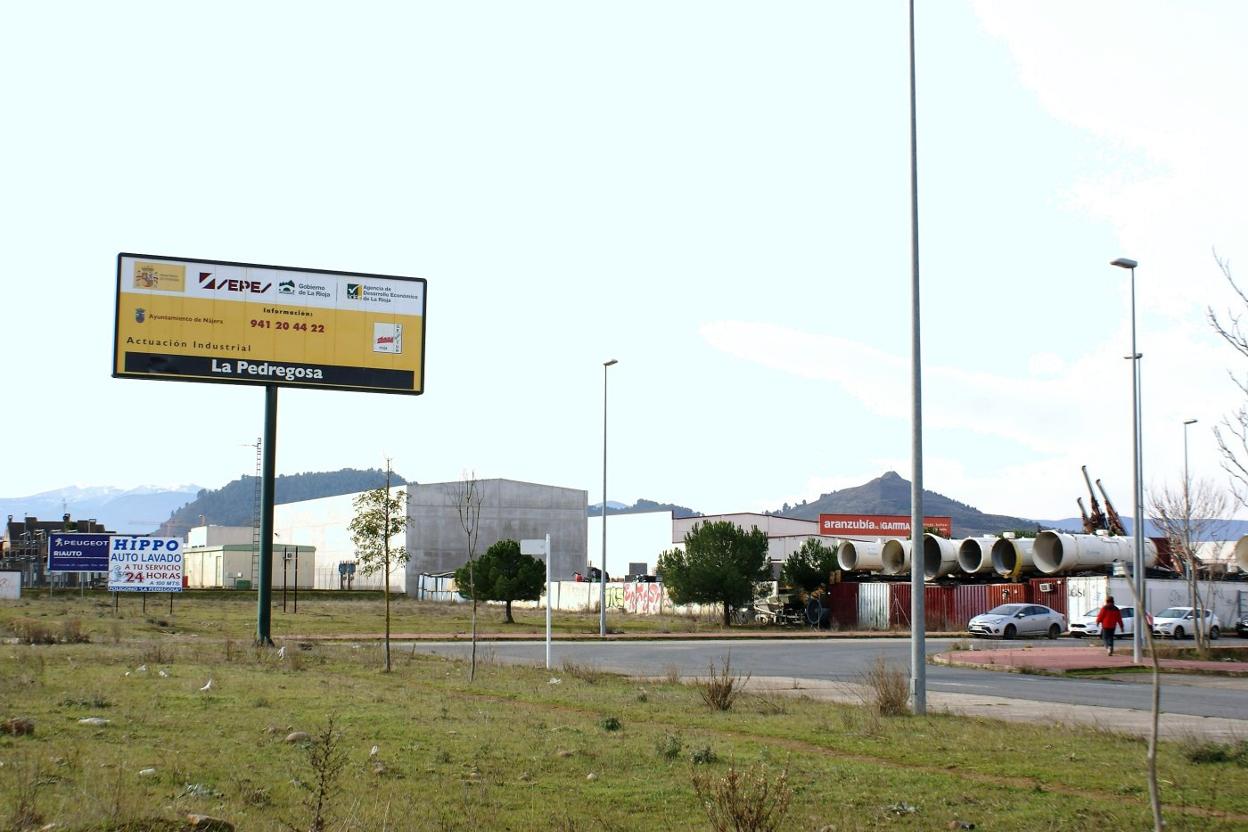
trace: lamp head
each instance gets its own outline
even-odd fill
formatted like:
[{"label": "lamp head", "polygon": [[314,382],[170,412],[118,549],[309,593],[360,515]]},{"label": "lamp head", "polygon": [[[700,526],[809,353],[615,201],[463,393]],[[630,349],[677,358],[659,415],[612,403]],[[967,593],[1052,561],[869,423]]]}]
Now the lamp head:
[{"label": "lamp head", "polygon": [[1138,262],[1132,259],[1123,257],[1124,258],[1118,258],[1111,262],[1111,265],[1126,269],[1133,269],[1138,266]]},{"label": "lamp head", "polygon": [[618,359],[612,359],[604,362],[603,365],[605,367],[609,367],[614,365],[618,363]]},{"label": "lamp head", "polygon": [[1199,421],[1196,419],[1188,419],[1190,420],[1185,420],[1183,423],[1185,426],[1197,423]]}]

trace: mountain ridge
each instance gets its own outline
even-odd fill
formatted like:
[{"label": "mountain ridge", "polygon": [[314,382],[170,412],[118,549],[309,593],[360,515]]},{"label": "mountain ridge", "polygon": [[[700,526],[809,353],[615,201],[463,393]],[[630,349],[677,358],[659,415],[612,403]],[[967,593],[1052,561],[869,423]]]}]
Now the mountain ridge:
[{"label": "mountain ridge", "polygon": [[[822,494],[816,500],[773,513],[781,516],[817,520],[820,514],[881,514],[908,515],[911,511],[911,483],[894,471],[888,471],[880,476],[861,485]],[[923,489],[923,505],[925,516],[951,516],[954,537],[966,537],[1012,530],[1022,531],[1040,528],[1041,524],[1034,520],[1021,517],[985,513],[974,507],[936,492]]]}]

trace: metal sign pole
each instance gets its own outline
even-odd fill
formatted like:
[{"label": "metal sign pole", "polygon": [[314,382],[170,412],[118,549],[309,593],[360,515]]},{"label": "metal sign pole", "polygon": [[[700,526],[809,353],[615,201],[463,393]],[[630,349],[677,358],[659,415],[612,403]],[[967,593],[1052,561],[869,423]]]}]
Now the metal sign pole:
[{"label": "metal sign pole", "polygon": [[259,570],[257,601],[257,621],[256,644],[263,646],[272,646],[271,629],[271,606],[273,539],[273,519],[275,488],[275,442],[277,430],[277,409],[278,389],[277,385],[265,385],[265,414],[262,456],[261,507],[260,529]]}]

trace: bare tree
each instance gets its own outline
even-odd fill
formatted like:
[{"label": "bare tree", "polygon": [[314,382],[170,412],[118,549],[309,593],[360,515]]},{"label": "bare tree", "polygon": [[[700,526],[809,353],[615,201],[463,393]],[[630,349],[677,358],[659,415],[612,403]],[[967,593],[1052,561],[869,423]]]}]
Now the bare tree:
[{"label": "bare tree", "polygon": [[466,548],[469,584],[468,594],[471,599],[471,644],[469,682],[475,681],[477,649],[478,595],[475,584],[475,557],[478,540],[480,514],[484,497],[484,491],[474,472],[465,472],[461,482],[447,484],[447,501],[456,507],[460,526],[466,535]]},{"label": "bare tree", "polygon": [[[1216,575],[1218,571],[1200,558],[1198,553],[1201,542],[1221,539],[1225,534],[1229,500],[1226,492],[1209,479],[1193,480],[1186,475],[1178,487],[1167,486],[1151,492],[1149,499],[1151,520],[1167,539],[1176,566],[1181,572],[1187,585],[1190,603],[1194,610],[1196,622],[1203,622],[1207,602],[1200,592],[1200,578]],[[1203,626],[1195,626],[1194,633],[1198,650],[1205,651],[1208,647],[1209,633]]]},{"label": "bare tree", "polygon": [[1160,789],[1156,763],[1158,746],[1161,684],[1160,659],[1155,647],[1146,607],[1137,593],[1134,580],[1126,580],[1127,585],[1133,597],[1136,613],[1135,626],[1144,626],[1143,633],[1144,645],[1151,659],[1152,676],[1151,685],[1150,730],[1146,754],[1146,778],[1148,785],[1150,802],[1154,823],[1154,832],[1164,832],[1165,823],[1162,815]]},{"label": "bare tree", "polygon": [[[1238,505],[1248,507],[1248,402],[1242,404],[1232,413],[1224,417],[1220,425],[1213,429],[1221,456],[1222,466],[1230,478],[1232,493]],[[1244,358],[1248,360],[1248,333],[1243,322],[1244,311],[1238,312],[1228,309],[1224,315],[1217,314],[1212,307],[1207,307],[1207,319],[1216,333]],[[1220,270],[1244,309],[1248,309],[1248,295],[1236,283],[1228,260],[1219,257],[1215,250],[1213,256]],[[1248,372],[1241,376],[1232,369],[1229,373],[1234,384],[1248,399]]]},{"label": "bare tree", "polygon": [[392,544],[390,539],[406,530],[409,520],[406,510],[406,491],[391,492],[391,459],[386,459],[386,485],[359,494],[354,501],[355,515],[348,527],[357,550],[357,558],[361,564],[363,574],[370,574],[380,569],[384,574],[385,630],[384,640],[385,672],[391,672],[390,634],[391,630],[390,597],[390,573],[392,565],[405,564],[409,557],[405,546]]}]

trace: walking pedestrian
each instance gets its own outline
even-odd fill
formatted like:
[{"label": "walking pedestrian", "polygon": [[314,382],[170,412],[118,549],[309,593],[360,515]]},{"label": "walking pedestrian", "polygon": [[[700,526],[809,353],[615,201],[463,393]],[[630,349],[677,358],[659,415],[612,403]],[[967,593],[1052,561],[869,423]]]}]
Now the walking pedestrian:
[{"label": "walking pedestrian", "polygon": [[1114,655],[1114,646],[1115,632],[1123,626],[1123,620],[1121,610],[1115,605],[1113,596],[1108,596],[1105,603],[1097,614],[1096,621],[1101,626],[1101,633],[1108,657]]}]

